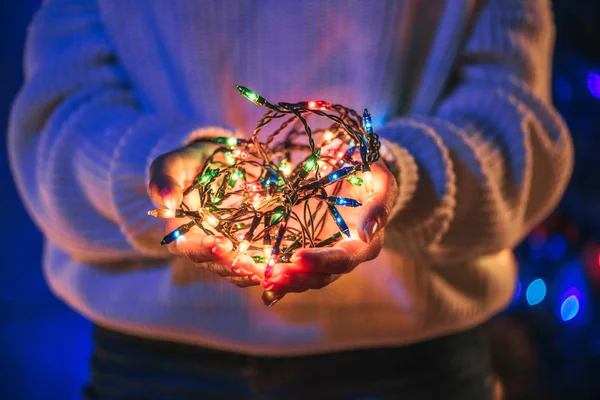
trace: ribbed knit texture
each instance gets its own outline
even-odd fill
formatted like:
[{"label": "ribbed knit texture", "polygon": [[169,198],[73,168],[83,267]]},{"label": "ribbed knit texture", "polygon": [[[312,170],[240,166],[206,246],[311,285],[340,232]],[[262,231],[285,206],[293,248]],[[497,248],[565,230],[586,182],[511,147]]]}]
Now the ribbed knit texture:
[{"label": "ribbed knit texture", "polygon": [[[11,112],[9,147],[14,176],[28,210],[47,238],[44,271],[52,290],[69,304],[97,322],[121,331],[253,353],[281,354],[320,352],[346,348],[405,344],[470,327],[490,317],[510,300],[516,279],[516,265],[510,249],[557,204],[572,169],[572,148],[567,128],[549,104],[549,65],[554,34],[548,0],[432,1],[213,1],[49,0],[33,20],[28,37],[25,61],[26,81]],[[228,282],[181,259],[171,260],[158,243],[163,234],[161,221],[146,216],[152,205],[147,192],[149,164],[159,155],[179,147],[198,135],[248,135],[263,111],[242,99],[233,87],[241,83],[276,101],[323,99],[372,112],[377,130],[396,160],[400,190],[381,255],[324,289],[287,297],[271,309],[260,303],[260,288],[239,289]],[[447,79],[452,70],[459,79]]]}]

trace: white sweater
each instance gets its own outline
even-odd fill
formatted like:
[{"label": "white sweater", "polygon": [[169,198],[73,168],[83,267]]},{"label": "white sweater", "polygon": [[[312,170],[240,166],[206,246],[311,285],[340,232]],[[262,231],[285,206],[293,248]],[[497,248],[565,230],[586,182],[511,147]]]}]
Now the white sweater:
[{"label": "white sweater", "polygon": [[[15,102],[10,121],[9,145],[12,169],[26,207],[47,238],[43,266],[52,290],[79,312],[108,327],[135,334],[257,354],[313,353],[358,347],[400,345],[464,329],[484,321],[509,302],[518,272],[510,249],[558,203],[572,169],[572,149],[568,131],[550,104],[549,83],[553,28],[548,0],[491,0],[478,4],[471,0],[308,1],[304,2],[263,1],[48,0],[30,25],[25,58],[26,81]],[[240,289],[217,276],[169,256],[159,243],[163,233],[162,223],[145,215],[152,205],[147,192],[148,168],[154,157],[185,144],[192,136],[224,129],[248,136],[263,110],[242,99],[234,85],[245,85],[273,101],[325,100],[372,111],[376,132],[389,142],[398,163],[400,190],[393,221],[386,227],[386,246],[381,255],[324,289],[288,296],[271,309],[262,306],[259,287]]]}]

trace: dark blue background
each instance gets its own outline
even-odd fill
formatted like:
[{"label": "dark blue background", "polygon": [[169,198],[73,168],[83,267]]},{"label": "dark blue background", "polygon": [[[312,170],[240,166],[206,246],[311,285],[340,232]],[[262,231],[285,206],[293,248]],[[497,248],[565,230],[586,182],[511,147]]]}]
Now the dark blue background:
[{"label": "dark blue background", "polygon": [[[2,129],[3,134],[0,171],[0,207],[2,211],[0,259],[0,375],[0,398],[8,400],[49,399],[81,399],[80,388],[88,377],[88,356],[91,350],[90,323],[72,311],[52,295],[44,281],[40,264],[42,241],[41,234],[26,213],[17,194],[10,172],[6,152],[6,130]],[[40,4],[40,0],[0,1],[0,75],[3,79],[0,95],[0,126],[6,127],[11,103],[22,82],[22,56],[27,24]]]}]

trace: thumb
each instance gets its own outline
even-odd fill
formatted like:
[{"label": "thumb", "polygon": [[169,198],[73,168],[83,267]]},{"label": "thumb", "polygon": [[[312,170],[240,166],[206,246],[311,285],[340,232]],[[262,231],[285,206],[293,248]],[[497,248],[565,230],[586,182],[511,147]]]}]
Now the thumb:
[{"label": "thumb", "polygon": [[171,209],[175,209],[180,205],[183,200],[183,185],[186,173],[182,168],[180,157],[175,151],[158,157],[152,164],[150,170],[150,177],[149,190],[152,201],[157,205]]},{"label": "thumb", "polygon": [[376,164],[371,166],[371,170],[373,177],[374,194],[364,201],[357,219],[357,230],[359,238],[366,243],[370,242],[380,230],[384,228],[389,219],[391,210],[398,196],[397,183],[394,176],[383,166]]}]

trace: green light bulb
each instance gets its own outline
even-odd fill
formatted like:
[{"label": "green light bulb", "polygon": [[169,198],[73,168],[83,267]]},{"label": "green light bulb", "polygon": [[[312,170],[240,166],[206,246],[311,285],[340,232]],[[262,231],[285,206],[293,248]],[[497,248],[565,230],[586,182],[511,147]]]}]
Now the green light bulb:
[{"label": "green light bulb", "polygon": [[246,98],[256,104],[262,105],[259,102],[261,98],[258,94],[245,87],[238,85],[236,87],[239,92]]},{"label": "green light bulb", "polygon": [[303,170],[308,173],[309,172],[316,166],[317,159],[320,157],[320,151],[316,151],[318,152],[312,154],[306,162],[303,167]]},{"label": "green light bulb", "polygon": [[238,141],[238,139],[233,137],[231,137],[227,139],[227,145],[228,145],[232,147],[237,145]]},{"label": "green light bulb", "polygon": [[284,217],[285,213],[284,209],[282,207],[278,207],[273,214],[270,221],[270,225],[274,225],[277,223]]},{"label": "green light bulb", "polygon": [[265,257],[258,255],[254,255],[256,256],[252,256],[252,258],[255,263],[264,264],[266,260],[265,261]]},{"label": "green light bulb", "polygon": [[218,169],[209,169],[206,173],[201,176],[197,181],[198,184],[203,186],[207,184],[209,182],[216,176],[219,171]]},{"label": "green light bulb", "polygon": [[347,179],[347,181],[356,186],[361,186],[363,182],[364,181],[360,178],[356,176],[352,176]]},{"label": "green light bulb", "polygon": [[233,172],[230,178],[228,183],[229,187],[233,187],[234,186],[236,181],[243,176],[243,173],[239,170],[237,170]]}]

